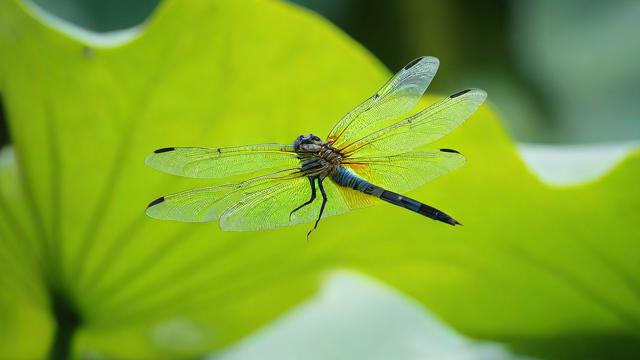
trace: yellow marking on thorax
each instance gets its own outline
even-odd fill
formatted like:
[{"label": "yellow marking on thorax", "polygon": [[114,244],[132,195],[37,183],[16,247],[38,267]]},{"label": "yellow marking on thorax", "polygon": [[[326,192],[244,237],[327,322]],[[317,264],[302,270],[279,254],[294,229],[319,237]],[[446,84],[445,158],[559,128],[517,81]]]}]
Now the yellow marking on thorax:
[{"label": "yellow marking on thorax", "polygon": [[346,167],[350,168],[354,170],[362,170],[366,168],[367,166],[366,164],[352,163],[348,164],[342,164]]}]

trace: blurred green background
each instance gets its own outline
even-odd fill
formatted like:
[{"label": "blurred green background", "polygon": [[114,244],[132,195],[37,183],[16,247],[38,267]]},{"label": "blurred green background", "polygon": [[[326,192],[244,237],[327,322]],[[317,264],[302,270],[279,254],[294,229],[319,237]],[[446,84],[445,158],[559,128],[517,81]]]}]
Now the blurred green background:
[{"label": "blurred green background", "polygon": [[[640,79],[640,42],[635,40],[639,30],[640,4],[634,0],[593,3],[586,7],[581,0],[558,1],[547,0],[531,2],[513,1],[493,1],[480,3],[469,0],[445,1],[427,1],[411,0],[372,2],[361,0],[299,0],[293,2],[321,14],[363,45],[393,71],[401,68],[408,60],[424,54],[435,54],[442,62],[437,81],[432,84],[432,90],[441,93],[454,89],[473,86],[489,90],[491,100],[502,114],[508,130],[517,140],[529,142],[562,143],[582,143],[637,140],[640,136],[640,104],[636,101]],[[63,19],[95,32],[106,32],[130,28],[143,22],[158,4],[159,0],[128,1],[124,0],[32,0],[37,4]]]},{"label": "blurred green background", "polygon": [[[264,1],[137,0],[0,0],[0,327],[0,358],[159,359],[301,359],[517,359],[635,359],[640,357],[640,222],[640,159],[636,144],[621,154],[625,159],[595,180],[560,187],[542,183],[521,160],[517,144],[635,144],[640,137],[639,66],[640,2],[522,1],[298,1],[293,3]],[[465,227],[455,232],[383,205],[325,220],[310,243],[304,243],[305,225],[279,231],[255,233],[223,233],[213,224],[178,224],[154,221],[143,216],[144,206],[156,196],[211,182],[176,179],[144,167],[143,157],[154,148],[177,145],[224,146],[264,142],[287,142],[302,132],[322,133],[411,59],[421,55],[434,55],[442,61],[426,102],[467,87],[484,88],[489,94],[488,104],[450,136],[436,144],[461,150],[469,160],[465,167],[411,194],[462,217]],[[559,157],[552,146],[546,160]]]}]

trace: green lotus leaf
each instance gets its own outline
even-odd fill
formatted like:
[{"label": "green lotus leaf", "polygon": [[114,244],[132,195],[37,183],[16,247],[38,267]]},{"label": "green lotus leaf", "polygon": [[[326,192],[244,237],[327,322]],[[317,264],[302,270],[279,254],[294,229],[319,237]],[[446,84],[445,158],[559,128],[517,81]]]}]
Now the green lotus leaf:
[{"label": "green lotus leaf", "polygon": [[507,342],[519,352],[550,357],[640,354],[640,234],[635,227],[640,217],[640,154],[636,152],[603,179],[573,187],[547,187],[528,171],[489,106],[484,106],[460,128],[436,145],[458,149],[467,156],[467,166],[413,192],[414,197],[449,212],[466,225],[455,229],[385,204],[324,220],[309,242],[304,241],[308,224],[275,231],[245,233],[221,232],[215,223],[193,224],[162,222],[145,217],[144,208],[156,196],[215,182],[185,179],[158,173],[144,165],[144,157],[155,148],[170,146],[224,146],[268,142],[292,142],[298,134],[327,133],[338,119],[379,87],[391,75],[368,52],[320,18],[285,2],[164,0],[134,40],[113,48],[91,46],[47,26],[18,0],[0,1],[0,91],[9,123],[13,152],[2,150],[0,178],[0,357],[65,357],[70,345],[73,357],[146,358],[188,358],[210,353],[241,339],[315,293],[328,272],[342,267],[360,271],[383,281],[416,299],[458,330],[473,337]]}]

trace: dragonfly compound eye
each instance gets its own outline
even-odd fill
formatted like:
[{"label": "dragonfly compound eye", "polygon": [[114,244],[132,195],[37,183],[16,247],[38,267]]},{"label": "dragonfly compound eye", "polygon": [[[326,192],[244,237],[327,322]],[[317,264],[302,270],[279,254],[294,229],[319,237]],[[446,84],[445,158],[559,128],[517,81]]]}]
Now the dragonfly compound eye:
[{"label": "dragonfly compound eye", "polygon": [[305,137],[304,135],[301,135],[297,137],[294,143],[294,148],[298,148],[302,142],[303,142]]}]

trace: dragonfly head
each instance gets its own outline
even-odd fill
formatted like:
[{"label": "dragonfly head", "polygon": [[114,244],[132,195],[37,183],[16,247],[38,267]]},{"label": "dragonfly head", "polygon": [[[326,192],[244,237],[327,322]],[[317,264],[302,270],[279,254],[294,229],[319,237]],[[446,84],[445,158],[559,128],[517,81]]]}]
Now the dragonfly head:
[{"label": "dragonfly head", "polygon": [[314,153],[320,151],[322,147],[323,143],[321,139],[317,136],[313,134],[307,135],[301,135],[295,140],[294,144],[294,148],[296,152],[307,152]]}]

